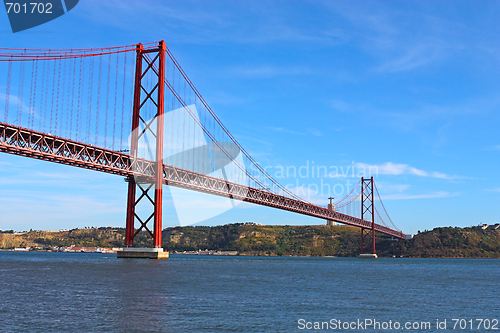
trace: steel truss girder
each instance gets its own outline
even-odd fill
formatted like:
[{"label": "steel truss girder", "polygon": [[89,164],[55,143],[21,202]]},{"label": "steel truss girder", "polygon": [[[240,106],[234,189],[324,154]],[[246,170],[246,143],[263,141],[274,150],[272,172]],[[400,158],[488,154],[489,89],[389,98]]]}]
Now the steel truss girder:
[{"label": "steel truss girder", "polygon": [[[83,168],[131,178],[135,175],[135,182],[153,183],[156,174],[154,161],[142,159],[134,159],[130,155],[35,131],[6,124],[0,122],[0,152],[8,153]],[[248,187],[221,179],[201,174],[167,165],[163,165],[163,183],[172,186],[243,201],[337,222],[366,229],[372,229],[372,222],[323,208],[304,202],[254,188]],[[390,236],[401,239],[405,237],[403,233],[375,223],[375,231]]]},{"label": "steel truss girder", "polygon": [[124,176],[133,175],[134,172],[147,175],[154,175],[155,173],[151,161],[143,160],[138,159],[132,162],[129,155],[122,153],[59,137],[11,125],[0,123],[0,151],[8,153],[62,164],[75,166],[102,172]]}]

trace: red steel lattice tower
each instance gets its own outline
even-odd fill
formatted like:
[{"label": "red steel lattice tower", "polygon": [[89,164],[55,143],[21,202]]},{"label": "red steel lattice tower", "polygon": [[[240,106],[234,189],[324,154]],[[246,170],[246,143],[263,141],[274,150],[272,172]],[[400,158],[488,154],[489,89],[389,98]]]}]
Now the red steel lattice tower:
[{"label": "red steel lattice tower", "polygon": [[375,211],[374,206],[374,182],[373,177],[369,178],[361,178],[361,218],[363,220],[371,219],[372,226],[371,230],[366,228],[361,228],[361,254],[365,253],[364,252],[364,236],[367,234],[372,233],[372,246],[373,254],[376,254],[375,243],[375,222],[374,215]]},{"label": "red steel lattice tower", "polygon": [[[132,247],[136,235],[143,229],[147,231],[153,239],[154,248],[161,248],[162,214],[163,159],[163,138],[164,124],[163,120],[164,108],[165,53],[166,49],[166,44],[162,40],[157,47],[145,49],[142,44],[138,44],[136,50],[137,55],[136,62],[131,142],[130,153],[132,161],[138,157],[138,147],[139,140],[148,134],[155,138],[155,172],[154,179],[140,179],[133,177],[128,177],[128,189],[125,246]],[[136,207],[142,201],[149,201],[153,207],[152,212],[147,219],[141,219],[136,212]],[[156,114],[149,121],[145,114],[147,108],[156,110]],[[150,87],[146,83],[146,75],[154,77],[153,83]],[[136,200],[136,192],[138,188],[142,192]],[[153,220],[153,231],[147,224]],[[140,226],[136,231],[135,226],[136,221],[140,222]],[[154,191],[154,196],[150,193]]]}]

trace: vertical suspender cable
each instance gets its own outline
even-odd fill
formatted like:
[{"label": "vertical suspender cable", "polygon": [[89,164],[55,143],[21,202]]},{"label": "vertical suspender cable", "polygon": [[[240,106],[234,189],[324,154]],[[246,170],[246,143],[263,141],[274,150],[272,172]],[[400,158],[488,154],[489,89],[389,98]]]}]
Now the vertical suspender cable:
[{"label": "vertical suspender cable", "polygon": [[[59,101],[61,98],[61,104],[60,121],[57,120],[57,116],[56,119],[57,124],[56,127],[56,133],[61,127],[61,136],[62,134],[62,130],[64,130],[64,124],[63,120],[64,110],[64,95],[65,79],[66,65],[66,61],[63,61],[63,65],[62,82],[61,81],[61,61],[63,60],[59,60],[59,67],[58,86],[57,101],[56,115],[59,111]],[[61,94],[60,93],[60,89],[62,89],[63,90]]]},{"label": "vertical suspender cable", "polygon": [[90,142],[90,136],[91,118],[93,87],[93,82],[94,62],[94,58],[92,55],[90,58],[89,80],[89,85],[88,94],[89,92],[88,101],[87,124],[87,138],[89,144]]},{"label": "vertical suspender cable", "polygon": [[107,79],[106,98],[105,118],[104,133],[104,148],[107,148],[106,143],[107,145],[107,127],[108,119],[109,103],[109,99],[110,81],[111,61],[111,53],[109,54],[108,63],[108,72]]},{"label": "vertical suspender cable", "polygon": [[55,60],[54,63],[53,79],[52,84],[52,92],[51,109],[51,113],[49,127],[50,128],[49,132],[53,132],[52,127],[54,123],[53,120],[54,102],[55,94],[56,76],[56,70],[57,64]]},{"label": "vertical suspender cable", "polygon": [[73,123],[74,105],[74,101],[76,93],[75,90],[76,71],[77,61],[74,57],[72,65],[73,69],[72,80],[72,87],[70,91],[71,101],[70,110],[69,131],[69,138],[73,137],[72,136]]},{"label": "vertical suspender cable", "polygon": [[20,65],[20,77],[18,93],[17,100],[17,118],[19,126],[22,126],[22,116],[24,104],[23,101],[24,87],[25,67],[25,61],[23,60]]},{"label": "vertical suspender cable", "polygon": [[[197,126],[196,122],[193,122],[193,145],[194,147],[198,147],[198,144],[196,140],[196,126]],[[198,170],[194,168],[198,168],[199,170],[199,167],[195,161],[198,154],[195,154],[194,149],[193,152],[193,171],[194,171]],[[191,103],[191,90],[189,93],[189,101],[190,105],[194,105],[192,104]],[[199,118],[198,109],[197,111],[195,108],[197,117]]]},{"label": "vertical suspender cable", "polygon": [[[134,97],[134,90],[135,86],[134,84],[130,84],[129,93],[130,98],[129,107],[130,113],[127,117],[127,119],[131,122],[129,123],[128,123],[126,128],[131,128],[132,126],[132,116],[134,100],[133,95]],[[132,69],[130,69],[132,72],[133,73],[133,70],[134,66],[132,66]],[[131,77],[134,77],[134,73],[133,75],[132,73]]]},{"label": "vertical suspender cable", "polygon": [[47,78],[47,74],[46,72],[48,61],[42,60],[42,75],[40,93],[40,108],[39,117],[40,115],[39,122],[39,129],[43,131],[44,129],[45,123],[44,119],[45,117],[45,102],[46,98],[45,93],[45,81]]},{"label": "vertical suspender cable", "polygon": [[35,64],[35,70],[34,85],[33,98],[32,109],[31,126],[32,130],[34,127],[34,122],[36,110],[36,102],[37,90],[38,72],[38,62],[36,59]]},{"label": "vertical suspender cable", "polygon": [[49,101],[50,95],[49,97],[50,85],[50,79],[51,67],[53,63],[53,62],[49,60],[47,66],[47,73],[45,85],[45,112],[46,114],[43,121],[44,123],[44,129],[45,131],[49,130],[50,132],[50,122],[48,125],[47,123],[49,120]]},{"label": "vertical suspender cable", "polygon": [[100,107],[100,100],[101,84],[102,64],[102,56],[99,56],[99,62],[98,81],[97,101],[96,116],[96,123],[95,142],[96,147],[98,144],[99,121]]},{"label": "vertical suspender cable", "polygon": [[4,122],[7,123],[8,121],[8,117],[10,102],[10,90],[11,84],[12,66],[12,62],[10,59],[8,62],[8,68],[7,81],[6,90],[5,105]]},{"label": "vertical suspender cable", "polygon": [[116,61],[115,78],[115,82],[114,89],[115,93],[113,115],[113,124],[112,143],[112,149],[115,150],[115,143],[116,123],[117,103],[118,83],[118,79],[119,59],[119,53],[117,53],[116,56]]},{"label": "vertical suspender cable", "polygon": [[82,84],[82,80],[84,83],[85,73],[85,58],[81,57],[80,60],[79,81],[78,95],[77,104],[76,128],[75,133],[75,139],[78,140],[80,120],[80,112],[81,108],[83,91],[84,87]]},{"label": "vertical suspender cable", "polygon": [[67,59],[68,64],[68,68],[67,75],[66,74],[66,64],[64,67],[65,78],[67,77],[67,81],[65,80],[66,84],[64,86],[65,94],[67,97],[67,104],[65,108],[63,104],[63,111],[65,115],[65,126],[66,132],[65,136],[69,138],[71,137],[70,132],[71,134],[71,128],[70,128],[72,124],[71,121],[72,117],[71,102],[71,97],[73,93],[70,88],[71,88],[71,82],[73,62],[72,60]]},{"label": "vertical suspender cable", "polygon": [[[187,112],[185,107],[183,107],[183,110],[182,115],[183,119],[182,124],[183,124],[182,131],[182,152],[181,156],[183,156],[183,162],[182,164],[184,168],[184,160],[185,150],[186,152],[185,144],[187,140],[186,129],[186,112]],[[179,91],[181,86],[180,79],[180,74],[179,77],[179,81],[178,86],[179,84]],[[184,92],[184,98],[185,96],[185,90]]]},{"label": "vertical suspender cable", "polygon": [[[168,113],[168,96],[169,95],[165,94],[165,99],[163,103],[164,107],[165,105],[165,110],[164,115],[165,115]],[[168,80],[168,63],[165,57],[165,80]],[[171,147],[170,145],[170,141],[163,147],[166,147],[168,156],[169,155],[171,155],[170,151]],[[172,136],[171,134],[167,134],[167,138],[172,138]],[[164,121],[163,126],[165,126],[165,121],[166,117],[164,116],[163,119]]]},{"label": "vertical suspender cable", "polygon": [[124,123],[125,113],[124,115],[125,109],[125,101],[126,89],[127,69],[127,58],[128,52],[124,52],[124,63],[123,82],[122,101],[121,122],[121,128],[120,137],[119,150],[121,151],[123,148],[123,141]]},{"label": "vertical suspender cable", "polygon": [[58,64],[58,69],[57,88],[56,106],[55,115],[55,132],[56,136],[58,134],[59,124],[60,123],[58,119],[59,117],[59,101],[60,97],[61,79],[61,59],[59,59]]},{"label": "vertical suspender cable", "polygon": [[33,110],[33,87],[34,83],[35,65],[36,60],[32,59],[31,82],[30,89],[30,96],[28,114],[28,122],[27,127],[30,128],[31,126],[31,121]]}]

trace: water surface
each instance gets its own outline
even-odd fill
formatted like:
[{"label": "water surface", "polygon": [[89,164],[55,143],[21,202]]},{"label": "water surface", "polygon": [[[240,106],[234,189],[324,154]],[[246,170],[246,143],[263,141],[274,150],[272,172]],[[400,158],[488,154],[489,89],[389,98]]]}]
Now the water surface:
[{"label": "water surface", "polygon": [[[112,254],[56,253],[29,253],[0,252],[0,332],[7,332],[218,332],[299,332],[319,330],[299,329],[299,318],[311,323],[329,321],[333,319],[350,322],[369,318],[382,322],[432,322],[432,328],[426,332],[436,331],[436,319],[447,320],[448,331],[471,331],[454,329],[451,319],[500,319],[500,260],[438,259],[416,259],[298,258],[262,257],[173,256],[168,260],[118,259]],[[482,331],[474,320],[474,331]],[[381,331],[370,328],[366,331]]]}]

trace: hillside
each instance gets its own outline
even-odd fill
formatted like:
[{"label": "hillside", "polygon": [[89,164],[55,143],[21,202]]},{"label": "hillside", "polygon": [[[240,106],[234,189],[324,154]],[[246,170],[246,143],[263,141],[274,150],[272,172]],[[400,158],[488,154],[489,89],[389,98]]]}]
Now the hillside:
[{"label": "hillside", "polygon": [[460,258],[500,258],[500,230],[486,231],[478,227],[459,228],[447,227],[445,228],[436,228],[431,231],[417,234],[413,239],[405,241],[405,245],[407,248],[407,253],[414,257],[420,257],[449,258],[453,257]]},{"label": "hillside", "polygon": [[[201,249],[238,251],[241,255],[328,256],[355,256],[359,254],[359,229],[346,226],[266,226],[238,223],[212,227],[197,226],[168,228],[163,231],[163,247],[170,251],[189,251]],[[456,228],[436,228],[436,229],[417,234],[413,239],[404,241],[404,255],[412,257],[430,257],[443,258],[447,257],[466,258],[500,258],[500,231],[483,231],[480,227]],[[55,246],[66,246],[70,245],[92,247],[123,247],[124,228],[90,228],[59,232],[33,231],[21,234],[0,233],[0,248],[7,249],[26,246],[48,248]],[[381,235],[377,235],[377,253],[381,256],[391,256],[393,252],[393,242]],[[146,233],[140,233],[135,240],[135,245],[140,247],[152,245]],[[397,245],[396,254],[400,252]]]},{"label": "hillside", "polygon": [[55,246],[69,246],[73,244],[77,246],[85,246],[92,247],[96,246],[107,247],[119,247],[123,246],[124,233],[124,229],[104,228],[92,228],[88,229],[75,229],[68,231],[57,232],[53,231],[32,231],[20,234],[6,232],[0,233],[0,249],[11,249],[17,247],[40,247],[47,248]]}]

